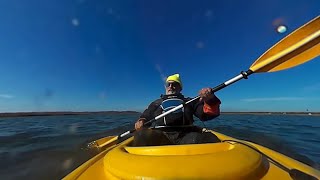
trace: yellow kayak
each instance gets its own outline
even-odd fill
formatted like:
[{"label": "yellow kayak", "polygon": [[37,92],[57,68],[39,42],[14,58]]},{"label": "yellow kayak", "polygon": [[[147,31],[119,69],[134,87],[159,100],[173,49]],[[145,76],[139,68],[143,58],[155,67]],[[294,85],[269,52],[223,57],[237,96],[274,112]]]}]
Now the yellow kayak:
[{"label": "yellow kayak", "polygon": [[94,179],[98,180],[109,179],[273,179],[271,180],[280,179],[320,179],[320,171],[298,161],[260,145],[250,142],[236,139],[211,130],[203,129],[204,131],[208,131],[215,134],[222,142],[216,143],[177,145],[136,147],[132,147],[131,144],[133,137],[129,138],[122,142],[117,144],[118,136],[110,136],[94,141],[93,145],[103,150],[97,155],[80,166],[64,178],[66,180],[88,180]]}]

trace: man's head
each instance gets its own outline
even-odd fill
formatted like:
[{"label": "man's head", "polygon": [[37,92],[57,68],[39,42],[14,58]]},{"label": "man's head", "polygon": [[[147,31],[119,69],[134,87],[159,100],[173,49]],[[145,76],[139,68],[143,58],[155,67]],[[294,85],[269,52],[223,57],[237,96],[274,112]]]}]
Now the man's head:
[{"label": "man's head", "polygon": [[168,78],[166,80],[166,95],[179,94],[181,92],[182,88],[182,84],[179,74],[173,74],[175,75],[168,76]]}]

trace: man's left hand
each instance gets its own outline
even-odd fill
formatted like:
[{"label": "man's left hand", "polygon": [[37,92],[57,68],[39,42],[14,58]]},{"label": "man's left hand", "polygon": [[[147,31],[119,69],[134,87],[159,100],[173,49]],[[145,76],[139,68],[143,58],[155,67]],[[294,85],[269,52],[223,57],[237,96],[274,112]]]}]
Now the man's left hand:
[{"label": "man's left hand", "polygon": [[200,101],[203,101],[201,100],[207,101],[215,97],[214,96],[214,95],[211,88],[204,88],[199,91]]}]

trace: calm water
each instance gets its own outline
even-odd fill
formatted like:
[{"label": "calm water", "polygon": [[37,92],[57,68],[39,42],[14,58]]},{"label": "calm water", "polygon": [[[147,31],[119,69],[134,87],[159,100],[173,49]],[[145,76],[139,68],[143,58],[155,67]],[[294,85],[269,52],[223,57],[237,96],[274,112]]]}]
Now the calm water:
[{"label": "calm water", "polygon": [[[85,149],[87,143],[97,138],[109,135],[117,135],[133,128],[133,122],[137,119],[138,114],[130,115],[100,115],[66,116],[34,117],[4,118],[0,118],[0,179],[60,179],[79,165],[96,153]],[[320,157],[320,116],[302,116],[280,115],[222,115],[213,121],[202,123],[197,120],[197,124],[240,139],[250,140],[278,151],[282,153],[309,164],[319,169]]]}]

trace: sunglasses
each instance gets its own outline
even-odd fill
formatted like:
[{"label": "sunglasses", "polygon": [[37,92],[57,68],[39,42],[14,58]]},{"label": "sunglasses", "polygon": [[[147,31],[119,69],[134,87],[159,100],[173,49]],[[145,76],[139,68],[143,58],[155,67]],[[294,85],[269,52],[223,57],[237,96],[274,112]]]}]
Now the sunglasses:
[{"label": "sunglasses", "polygon": [[180,86],[180,84],[176,82],[167,82],[166,85],[166,87],[169,87],[171,84],[172,87],[176,87]]}]

